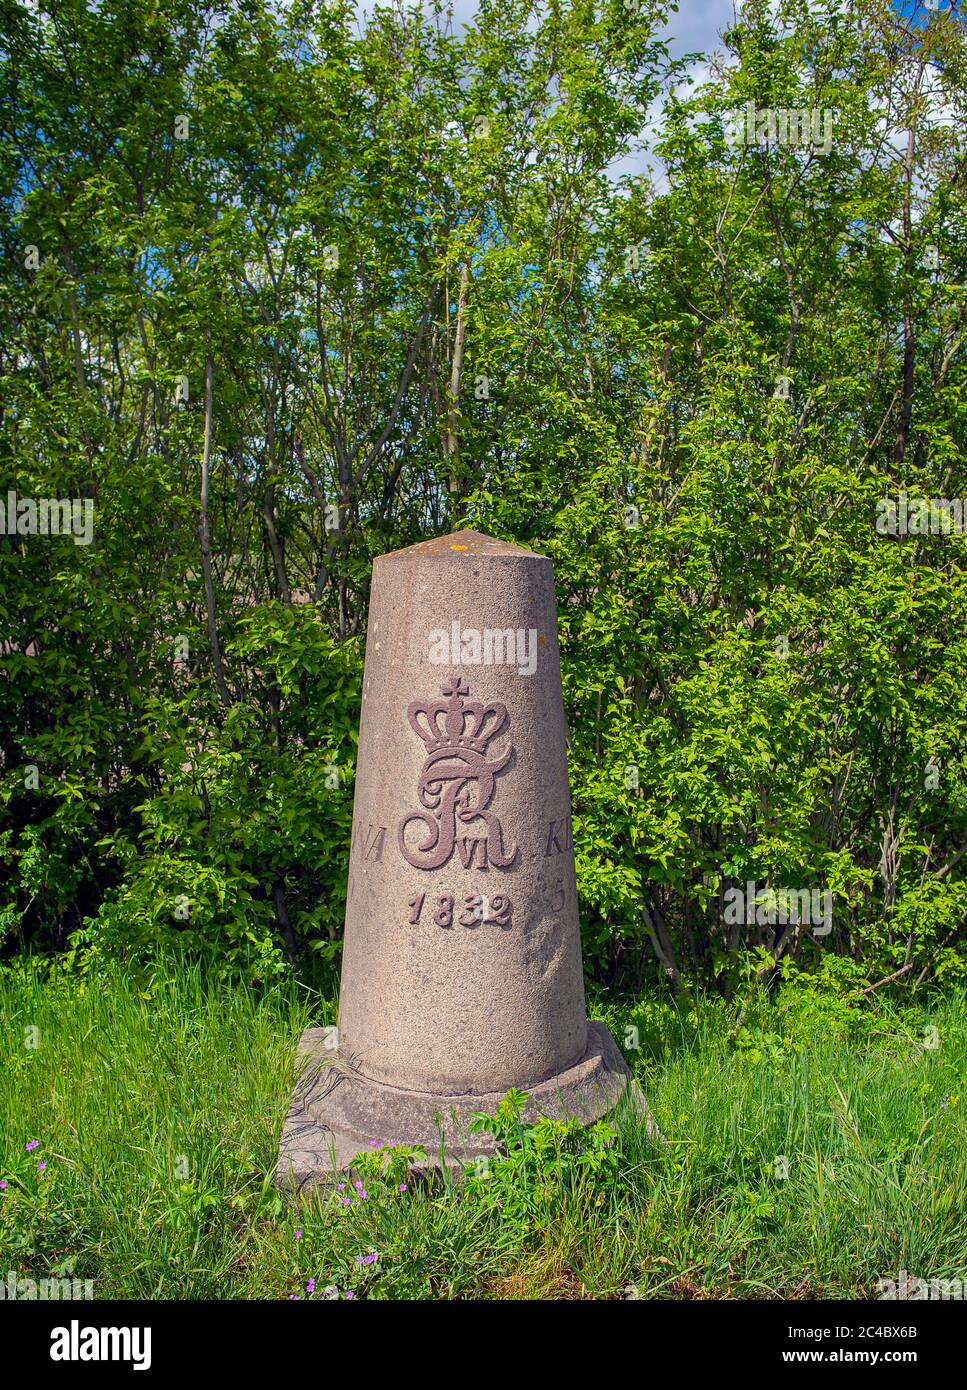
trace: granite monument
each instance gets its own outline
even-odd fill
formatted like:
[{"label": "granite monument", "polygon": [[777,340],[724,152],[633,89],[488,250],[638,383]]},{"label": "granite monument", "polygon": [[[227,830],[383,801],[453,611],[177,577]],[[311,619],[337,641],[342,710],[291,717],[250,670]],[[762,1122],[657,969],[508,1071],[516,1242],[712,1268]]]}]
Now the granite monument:
[{"label": "granite monument", "polygon": [[279,1180],[297,1187],[326,1179],[374,1141],[424,1145],[431,1165],[440,1162],[441,1134],[447,1163],[461,1163],[493,1150],[491,1135],[471,1134],[466,1124],[473,1111],[491,1111],[511,1086],[529,1093],[525,1118],[573,1116],[590,1123],[612,1108],[629,1084],[628,1068],[606,1028],[586,1017],[552,563],[547,558],[468,529],[377,558],[374,567],[364,677],[337,1034],[309,1028],[299,1043],[300,1074],[280,1142]]}]

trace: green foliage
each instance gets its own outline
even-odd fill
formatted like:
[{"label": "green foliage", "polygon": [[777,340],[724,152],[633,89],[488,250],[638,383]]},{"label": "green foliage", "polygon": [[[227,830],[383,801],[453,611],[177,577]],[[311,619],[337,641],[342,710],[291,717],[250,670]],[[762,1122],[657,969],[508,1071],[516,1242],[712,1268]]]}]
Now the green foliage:
[{"label": "green foliage", "polygon": [[498,1147],[498,1154],[466,1165],[465,1198],[490,1213],[498,1211],[511,1239],[517,1242],[528,1233],[541,1234],[565,1202],[576,1199],[614,1178],[618,1168],[617,1131],[602,1120],[585,1129],[575,1120],[554,1120],[543,1116],[533,1123],[521,1122],[528,1094],[512,1088],[500,1101],[493,1116],[480,1112],[471,1117],[470,1131],[491,1133]]},{"label": "green foliage", "polygon": [[340,934],[345,902],[344,876],[327,873],[328,864],[344,862],[351,826],[353,763],[344,759],[355,744],[360,676],[358,643],[335,643],[305,610],[269,606],[244,620],[237,645],[245,660],[269,677],[286,698],[280,710],[278,740],[266,740],[255,704],[236,703],[216,731],[170,724],[163,739],[151,731],[164,771],[159,790],[134,808],[141,828],[135,841],[121,831],[99,846],[109,851],[124,877],[108,894],[96,917],[74,937],[104,952],[170,947],[203,957],[227,974],[243,967],[262,975],[285,968],[274,890],[284,889],[288,914],[300,936],[314,938],[323,955]]},{"label": "green foliage", "polygon": [[[390,1141],[381,1144],[374,1140],[369,1150],[364,1150],[353,1158],[349,1171],[353,1180],[353,1187],[359,1190],[363,1188],[369,1193],[400,1193],[406,1189],[410,1171],[415,1165],[426,1162],[426,1151],[420,1146],[409,1146]],[[348,1196],[343,1200],[350,1201],[357,1200],[347,1188]]]},{"label": "green foliage", "polygon": [[[374,556],[466,523],[534,547],[555,560],[586,961],[598,981],[741,990],[746,957],[757,950],[810,971],[834,955],[906,990],[965,981],[967,803],[965,534],[888,536],[877,530],[878,502],[965,495],[965,34],[949,9],[909,20],[888,0],[746,2],[723,37],[722,62],[697,86],[658,38],[664,5],[484,3],[464,32],[415,9],[379,8],[359,33],[352,8],[183,0],[32,7],[5,0],[0,72],[0,495],[92,501],[94,538],[0,533],[0,927],[4,952],[93,947],[98,960],[171,949],[259,977],[339,952],[369,577]],[[837,112],[830,147],[729,142],[724,117],[752,108]],[[727,919],[726,895],[749,884],[830,893],[831,928]],[[628,162],[648,126],[664,175]]]}]

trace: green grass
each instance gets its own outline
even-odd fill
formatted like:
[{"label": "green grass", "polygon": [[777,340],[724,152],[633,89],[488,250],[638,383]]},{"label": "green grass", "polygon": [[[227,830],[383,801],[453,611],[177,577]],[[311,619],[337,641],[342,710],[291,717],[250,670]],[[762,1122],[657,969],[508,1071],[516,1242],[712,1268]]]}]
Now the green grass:
[{"label": "green grass", "polygon": [[98,1298],[282,1298],[331,1285],[360,1297],[618,1297],[630,1285],[643,1297],[867,1297],[901,1269],[926,1279],[967,1278],[967,1134],[964,1123],[967,1008],[959,996],[900,1011],[873,996],[852,1009],[832,992],[783,990],[778,1003],[755,997],[737,1028],[737,1010],[716,1000],[674,1006],[654,999],[596,1010],[626,1045],[666,1143],[651,1143],[634,1117],[618,1113],[614,1171],[523,1171],[519,1203],[493,1200],[486,1183],[430,1188],[372,1184],[369,1198],[345,1208],[338,1192],[293,1206],[271,1182],[279,1133],[289,1096],[295,1039],[303,1025],[333,1021],[333,1006],[294,984],[258,989],[204,984],[197,970],[120,973],[106,980],[51,979],[18,968],[0,972],[0,1210],[0,1276],[91,1278]]}]

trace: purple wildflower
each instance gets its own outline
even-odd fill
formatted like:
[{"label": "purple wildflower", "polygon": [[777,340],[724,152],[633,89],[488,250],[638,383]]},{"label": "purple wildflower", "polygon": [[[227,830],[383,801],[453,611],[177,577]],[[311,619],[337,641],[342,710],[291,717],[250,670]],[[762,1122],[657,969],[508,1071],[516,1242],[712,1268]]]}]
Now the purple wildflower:
[{"label": "purple wildflower", "polygon": [[34,1139],[26,1142],[25,1147],[25,1152],[30,1152],[39,1146],[39,1140]]}]

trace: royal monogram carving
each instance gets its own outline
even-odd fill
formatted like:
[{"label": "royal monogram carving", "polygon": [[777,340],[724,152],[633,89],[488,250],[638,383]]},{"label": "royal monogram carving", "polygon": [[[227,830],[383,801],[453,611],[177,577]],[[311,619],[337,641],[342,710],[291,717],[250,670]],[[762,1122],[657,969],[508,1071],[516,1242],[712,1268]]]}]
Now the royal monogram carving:
[{"label": "royal monogram carving", "polygon": [[[495,795],[497,776],[506,769],[515,751],[510,742],[492,762],[487,760],[488,745],[505,730],[509,722],[506,706],[500,703],[489,705],[467,699],[469,688],[454,676],[442,688],[443,699],[428,702],[414,701],[407,708],[407,721],[429,750],[417,783],[418,801],[425,810],[411,812],[399,822],[398,841],[401,854],[413,867],[434,871],[448,863],[456,847],[464,868],[509,868],[519,853],[517,845],[505,851],[501,821],[489,807]],[[421,825],[426,833],[422,843],[407,843],[407,830],[414,825]],[[468,827],[467,835],[457,835],[463,827]]]}]

